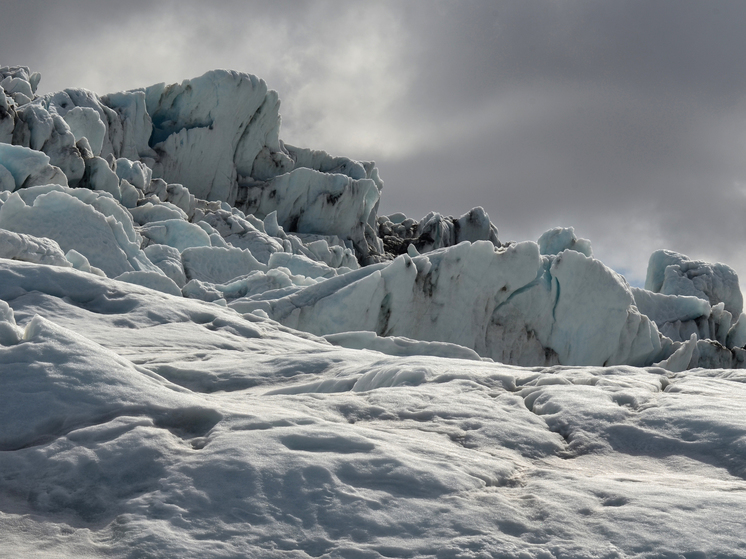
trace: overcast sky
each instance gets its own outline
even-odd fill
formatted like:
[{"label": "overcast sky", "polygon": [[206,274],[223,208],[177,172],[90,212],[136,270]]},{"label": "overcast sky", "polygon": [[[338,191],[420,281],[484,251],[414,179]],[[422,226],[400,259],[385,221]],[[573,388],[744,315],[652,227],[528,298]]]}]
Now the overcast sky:
[{"label": "overcast sky", "polygon": [[746,285],[746,91],[746,2],[740,1],[456,1],[214,1],[80,0],[76,1],[3,0],[0,64],[22,64],[42,73],[40,93],[81,86],[102,93],[195,77],[212,68],[229,68],[258,75],[281,94],[285,142],[377,162],[385,183],[381,213],[400,211],[418,219],[431,210],[459,216],[477,204],[484,207],[500,231],[500,240],[535,240],[548,227],[574,225],[577,235],[591,239],[595,255],[637,285],[643,282],[650,252],[665,247],[694,257],[731,264]]}]

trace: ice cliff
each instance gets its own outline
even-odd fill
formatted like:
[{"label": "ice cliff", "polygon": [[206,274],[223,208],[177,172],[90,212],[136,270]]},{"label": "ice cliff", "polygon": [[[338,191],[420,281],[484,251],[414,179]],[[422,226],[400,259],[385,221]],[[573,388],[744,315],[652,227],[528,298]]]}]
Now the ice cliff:
[{"label": "ice cliff", "polygon": [[572,227],[549,230],[536,242],[500,242],[496,227],[481,207],[455,219],[432,212],[418,221],[401,214],[377,215],[383,184],[375,164],[284,144],[280,138],[279,98],[259,77],[220,69],[178,84],[163,84],[101,96],[79,88],[38,96],[39,74],[18,66],[0,68],[0,257],[52,266],[62,266],[143,286],[179,297],[195,298],[225,306],[240,314],[264,317],[349,347],[369,347],[386,352],[447,352],[525,366],[572,365],[657,365],[676,371],[694,367],[743,367],[746,356],[746,319],[736,274],[729,266],[696,261],[666,250],[651,255],[645,289],[631,288],[624,278],[593,257],[590,241],[577,238]]}]

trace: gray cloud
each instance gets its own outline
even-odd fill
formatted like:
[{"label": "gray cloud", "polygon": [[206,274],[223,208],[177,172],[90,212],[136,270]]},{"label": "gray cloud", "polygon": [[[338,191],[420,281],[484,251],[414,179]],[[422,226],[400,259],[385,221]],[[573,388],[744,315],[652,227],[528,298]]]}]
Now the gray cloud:
[{"label": "gray cloud", "polygon": [[543,230],[556,225],[574,225],[578,234],[592,239],[597,256],[639,283],[651,251],[665,246],[695,257],[728,262],[746,279],[746,257],[740,249],[746,205],[746,70],[743,2],[705,2],[646,0],[620,2],[529,0],[520,1],[296,2],[191,1],[45,2],[30,0],[7,5],[2,18],[13,22],[0,36],[1,63],[24,64],[42,72],[44,91],[80,86],[103,92],[196,76],[213,67],[228,67],[257,74],[282,95],[283,135],[288,141],[359,158],[376,159],[386,184],[381,210],[419,217],[432,210],[455,215],[481,204],[495,220],[504,239],[536,238]]}]

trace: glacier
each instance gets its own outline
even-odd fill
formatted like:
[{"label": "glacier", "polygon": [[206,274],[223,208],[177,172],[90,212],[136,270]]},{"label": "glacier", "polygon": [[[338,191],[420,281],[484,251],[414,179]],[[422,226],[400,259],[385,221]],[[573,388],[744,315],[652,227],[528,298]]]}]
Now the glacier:
[{"label": "glacier", "polygon": [[506,242],[481,206],[457,217],[431,212],[420,220],[378,213],[384,185],[375,164],[285,144],[280,138],[280,97],[258,76],[218,69],[196,78],[101,96],[80,88],[37,96],[40,75],[23,66],[0,67],[0,385],[0,547],[15,556],[166,557],[736,557],[746,555],[740,511],[746,503],[746,376],[746,317],[737,275],[731,267],[661,249],[651,254],[644,288],[635,287],[593,256],[591,241],[577,237],[572,227],[551,228],[536,241]]}]

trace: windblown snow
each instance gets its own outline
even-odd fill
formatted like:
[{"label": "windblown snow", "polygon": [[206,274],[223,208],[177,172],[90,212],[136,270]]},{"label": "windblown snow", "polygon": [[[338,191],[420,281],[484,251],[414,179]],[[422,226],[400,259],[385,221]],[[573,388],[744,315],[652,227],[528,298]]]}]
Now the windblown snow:
[{"label": "windblown snow", "polygon": [[101,96],[81,88],[36,96],[40,75],[23,66],[0,67],[0,555],[10,557],[520,558],[525,559],[746,557],[746,320],[737,274],[725,264],[701,262],[664,249],[651,254],[645,288],[635,288],[593,256],[591,243],[568,228],[549,229],[538,241],[503,242],[485,210],[477,207],[457,219],[433,212],[418,221],[401,214],[378,215],[383,186],[376,165],[286,144],[280,140],[279,96],[256,76],[219,69],[193,79]]}]

